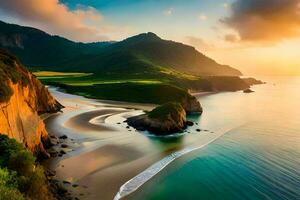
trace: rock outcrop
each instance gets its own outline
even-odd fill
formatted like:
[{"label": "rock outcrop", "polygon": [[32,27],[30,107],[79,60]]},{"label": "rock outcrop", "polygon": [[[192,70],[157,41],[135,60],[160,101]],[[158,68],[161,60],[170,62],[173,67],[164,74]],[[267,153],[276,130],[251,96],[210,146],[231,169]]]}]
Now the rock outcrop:
[{"label": "rock outcrop", "polygon": [[139,130],[147,130],[157,135],[166,135],[182,131],[187,125],[186,117],[186,113],[183,107],[178,103],[169,103],[159,106],[150,112],[146,114],[141,115],[132,117],[127,119],[127,124]]},{"label": "rock outcrop", "polygon": [[241,79],[243,80],[250,86],[255,85],[264,84],[266,83],[260,80],[258,80],[254,78],[249,77],[251,78],[245,78]]},{"label": "rock outcrop", "polygon": [[181,100],[183,101],[180,102],[182,106],[187,113],[197,113],[201,114],[203,111],[202,107],[200,103],[196,98],[197,97],[195,97],[190,94],[188,94],[190,95],[185,98]]},{"label": "rock outcrop", "polygon": [[246,93],[253,93],[254,91],[249,88],[249,89],[244,90],[243,92]]},{"label": "rock outcrop", "polygon": [[43,122],[39,115],[45,113],[51,113],[59,111],[63,106],[52,97],[47,88],[19,63],[15,57],[0,49],[0,129],[0,133],[8,135],[10,138],[14,138],[18,141],[23,143],[30,150],[35,153],[46,153],[42,144],[48,140],[48,135]]}]

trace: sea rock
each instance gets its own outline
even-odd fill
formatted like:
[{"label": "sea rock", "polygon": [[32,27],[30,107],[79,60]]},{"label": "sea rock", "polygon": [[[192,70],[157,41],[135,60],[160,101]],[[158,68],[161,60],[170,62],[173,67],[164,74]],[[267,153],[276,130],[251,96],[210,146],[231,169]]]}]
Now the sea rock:
[{"label": "sea rock", "polygon": [[159,106],[147,114],[145,114],[133,117],[127,119],[127,123],[131,126],[132,126],[138,130],[145,129],[150,131],[158,135],[167,135],[173,133],[182,131],[186,126],[186,113],[183,107],[182,107],[180,103],[168,103],[161,106]]},{"label": "sea rock", "polygon": [[193,126],[195,124],[191,121],[186,121],[186,125],[189,126]]},{"label": "sea rock", "polygon": [[65,139],[69,138],[65,135],[63,135],[58,138],[60,139]]},{"label": "sea rock", "polygon": [[60,150],[60,154],[65,154],[67,153],[63,150]]},{"label": "sea rock", "polygon": [[67,190],[62,184],[58,183],[56,185],[56,190],[59,196],[60,195],[65,195],[68,191]]},{"label": "sea rock", "polygon": [[53,149],[48,149],[50,150],[47,150],[51,157],[55,157],[59,154],[58,153],[57,151]]},{"label": "sea rock", "polygon": [[187,113],[197,113],[201,114],[203,111],[202,107],[200,103],[196,98],[197,97],[195,97],[190,94],[188,94],[188,96],[182,99],[182,101],[180,102],[182,106],[186,112]]},{"label": "sea rock", "polygon": [[68,145],[66,144],[61,144],[61,147],[64,148],[68,148]]},{"label": "sea rock", "polygon": [[255,85],[264,84],[266,83],[260,80],[258,80],[254,78],[249,77],[251,78],[243,78],[244,81],[250,86]]},{"label": "sea rock", "polygon": [[245,93],[253,93],[254,91],[249,88],[243,91]]}]

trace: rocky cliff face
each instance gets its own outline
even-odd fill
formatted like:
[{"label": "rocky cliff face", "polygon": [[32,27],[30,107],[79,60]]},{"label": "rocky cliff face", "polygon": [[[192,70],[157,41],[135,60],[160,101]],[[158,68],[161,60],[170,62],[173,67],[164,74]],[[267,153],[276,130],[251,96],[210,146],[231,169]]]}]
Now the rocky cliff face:
[{"label": "rocky cliff face", "polygon": [[138,130],[147,130],[157,135],[166,135],[182,131],[186,126],[186,112],[185,110],[180,103],[171,102],[163,105],[159,106],[150,112],[146,114],[141,115],[132,117],[127,119],[127,121],[128,125],[133,127],[137,129]]},{"label": "rocky cliff face", "polygon": [[38,152],[45,153],[43,142],[48,141],[48,135],[43,122],[39,115],[45,113],[55,112],[59,111],[62,107],[51,95],[46,87],[19,63],[16,58],[3,51],[0,51],[0,133],[5,134],[12,138],[14,138],[18,141],[23,143],[27,148],[36,153]]},{"label": "rocky cliff face", "polygon": [[190,94],[188,95],[190,96],[188,96],[182,100],[181,104],[186,112],[189,113],[197,113],[202,114],[203,110],[201,105],[199,101],[195,97]]}]

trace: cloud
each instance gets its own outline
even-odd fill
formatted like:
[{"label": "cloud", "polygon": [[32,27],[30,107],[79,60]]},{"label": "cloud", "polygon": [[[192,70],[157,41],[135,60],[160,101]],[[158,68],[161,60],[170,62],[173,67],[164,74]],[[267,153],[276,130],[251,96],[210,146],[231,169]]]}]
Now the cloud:
[{"label": "cloud", "polygon": [[95,9],[91,7],[78,6],[75,10],[71,10],[65,5],[59,2],[59,0],[0,0],[0,12],[14,19],[23,24],[39,28],[51,34],[56,34],[78,41],[94,41],[108,39],[105,35],[111,31],[114,31],[114,27],[107,25],[103,22],[103,16]]},{"label": "cloud", "polygon": [[170,8],[166,10],[162,13],[166,16],[169,16],[173,15],[174,9],[175,8]]},{"label": "cloud", "polygon": [[221,22],[230,28],[236,31],[240,37],[241,41],[256,42],[277,42],[282,40],[296,37],[300,36],[300,0],[236,0],[231,6],[231,16],[221,19]]},{"label": "cloud", "polygon": [[234,34],[226,34],[224,37],[225,41],[232,42],[238,42],[240,39],[238,35]]},{"label": "cloud", "polygon": [[198,17],[198,19],[202,21],[206,21],[208,19],[207,15],[203,14],[200,14]]},{"label": "cloud", "polygon": [[190,45],[191,45],[195,47],[201,51],[213,50],[216,47],[212,44],[208,43],[201,38],[200,37],[188,36],[186,38],[186,42]]}]

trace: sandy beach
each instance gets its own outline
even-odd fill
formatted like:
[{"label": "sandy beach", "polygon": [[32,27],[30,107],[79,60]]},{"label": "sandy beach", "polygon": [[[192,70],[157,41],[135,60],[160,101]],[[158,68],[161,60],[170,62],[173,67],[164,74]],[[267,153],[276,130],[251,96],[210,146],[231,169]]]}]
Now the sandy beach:
[{"label": "sandy beach", "polygon": [[104,101],[93,100],[73,95],[62,93],[54,89],[49,89],[53,94],[66,108],[60,113],[48,117],[45,121],[47,129],[49,133],[58,136],[65,135],[69,138],[62,142],[68,144],[67,153],[61,157],[57,157],[52,159],[46,163],[50,168],[56,171],[56,179],[69,182],[64,185],[71,191],[73,195],[82,199],[96,200],[101,199],[114,199],[122,185],[155,163],[175,152],[188,148],[196,147],[212,140],[217,137],[217,134],[209,131],[196,132],[197,125],[189,128],[185,133],[180,136],[167,138],[162,138],[150,136],[146,132],[141,133],[128,126],[124,122],[128,116],[133,116],[143,113],[143,110],[151,110],[155,105],[134,104],[122,102]]}]

